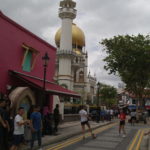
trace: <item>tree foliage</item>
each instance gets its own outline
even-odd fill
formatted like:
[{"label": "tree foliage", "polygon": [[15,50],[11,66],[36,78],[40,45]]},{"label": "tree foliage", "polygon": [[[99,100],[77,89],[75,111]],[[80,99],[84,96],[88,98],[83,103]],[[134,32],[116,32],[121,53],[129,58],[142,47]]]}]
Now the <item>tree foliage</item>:
[{"label": "tree foliage", "polygon": [[102,40],[101,44],[104,46],[104,49],[108,55],[104,60],[107,64],[103,67],[111,73],[109,74],[117,74],[121,77],[122,81],[126,84],[126,88],[140,98],[142,98],[143,92],[144,92],[144,88],[148,85],[150,77],[150,36],[148,35],[145,36],[140,34],[136,36],[125,35],[125,36],[118,35],[120,36],[114,36],[113,38],[107,39]]},{"label": "tree foliage", "polygon": [[116,100],[117,95],[117,91],[116,88],[113,87],[108,85],[103,85],[100,90],[100,96],[101,104],[105,104],[105,105],[110,107],[111,106],[116,104],[117,102],[117,98]]}]

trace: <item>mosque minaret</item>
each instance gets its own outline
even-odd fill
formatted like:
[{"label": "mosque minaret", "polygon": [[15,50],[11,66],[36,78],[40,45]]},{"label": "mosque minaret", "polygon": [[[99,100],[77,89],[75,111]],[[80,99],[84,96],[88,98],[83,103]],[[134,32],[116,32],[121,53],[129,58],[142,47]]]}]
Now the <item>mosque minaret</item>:
[{"label": "mosque minaret", "polygon": [[65,0],[60,2],[59,15],[62,21],[61,33],[60,40],[60,46],[57,53],[58,54],[59,62],[58,80],[58,81],[60,85],[62,84],[67,86],[67,88],[73,90],[73,81],[71,66],[71,62],[74,57],[72,50],[72,23],[74,18],[75,20],[76,14],[76,8],[75,10],[76,3],[71,0]]},{"label": "mosque minaret", "polygon": [[82,98],[82,101],[84,98],[85,104],[88,99],[92,100],[95,95],[96,91],[96,78],[87,73],[88,71],[88,54],[86,50],[85,49],[85,37],[84,33],[77,25],[73,23],[73,21],[76,17],[76,8],[75,10],[76,4],[77,3],[71,0],[64,0],[60,2],[59,15],[61,19],[61,27],[56,33],[55,37],[55,41],[57,48],[57,57],[56,66],[55,79],[60,84],[58,85],[64,86],[64,87],[77,92],[81,94]]}]

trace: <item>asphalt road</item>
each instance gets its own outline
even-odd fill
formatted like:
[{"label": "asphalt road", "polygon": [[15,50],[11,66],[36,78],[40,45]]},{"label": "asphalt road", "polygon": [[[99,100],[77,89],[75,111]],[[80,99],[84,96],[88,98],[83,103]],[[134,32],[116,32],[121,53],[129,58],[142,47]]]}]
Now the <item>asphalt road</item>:
[{"label": "asphalt road", "polygon": [[44,150],[125,150],[129,149],[132,142],[136,136],[137,133],[139,129],[148,127],[148,125],[140,124],[133,126],[132,126],[129,124],[127,124],[125,128],[126,130],[126,137],[119,136],[118,131],[118,124],[110,124],[112,125],[105,126],[95,130],[94,132],[96,133],[97,137],[96,139],[91,139],[93,138],[89,135],[91,134],[86,134],[86,138],[83,140],[82,136],[80,135],[67,140],[57,144],[49,146],[44,148]]}]

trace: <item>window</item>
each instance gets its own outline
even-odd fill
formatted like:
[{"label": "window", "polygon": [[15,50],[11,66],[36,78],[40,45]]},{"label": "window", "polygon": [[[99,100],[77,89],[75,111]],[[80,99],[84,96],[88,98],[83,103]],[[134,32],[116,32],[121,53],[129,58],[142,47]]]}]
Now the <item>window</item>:
[{"label": "window", "polygon": [[27,51],[27,52],[23,65],[23,70],[26,71],[30,72],[31,71],[32,59],[32,52],[31,51]]},{"label": "window", "polygon": [[35,62],[38,54],[39,52],[31,47],[27,46],[24,44],[22,46],[24,50],[24,55],[22,65],[23,72],[24,71],[30,72],[34,67]]},{"label": "window", "polygon": [[84,82],[84,73],[85,72],[81,71],[79,73],[79,82]]}]

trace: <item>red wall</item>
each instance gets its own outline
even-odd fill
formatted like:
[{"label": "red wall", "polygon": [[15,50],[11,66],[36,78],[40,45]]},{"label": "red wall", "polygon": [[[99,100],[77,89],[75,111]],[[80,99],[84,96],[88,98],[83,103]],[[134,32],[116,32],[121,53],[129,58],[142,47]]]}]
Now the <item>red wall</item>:
[{"label": "red wall", "polygon": [[[49,63],[47,69],[47,78],[45,79],[52,81],[54,76],[55,68],[56,48],[47,43],[30,32],[14,22],[5,16],[0,12],[0,92],[5,93],[6,91],[6,85],[9,84],[11,85],[10,76],[8,73],[8,70],[13,70],[41,78],[43,78],[43,65],[42,56],[44,56],[45,52],[48,52],[50,58]],[[26,72],[22,70],[22,66],[21,65],[24,54],[24,50],[22,47],[23,42],[24,43],[40,52],[36,60],[35,66],[31,72]]]}]

